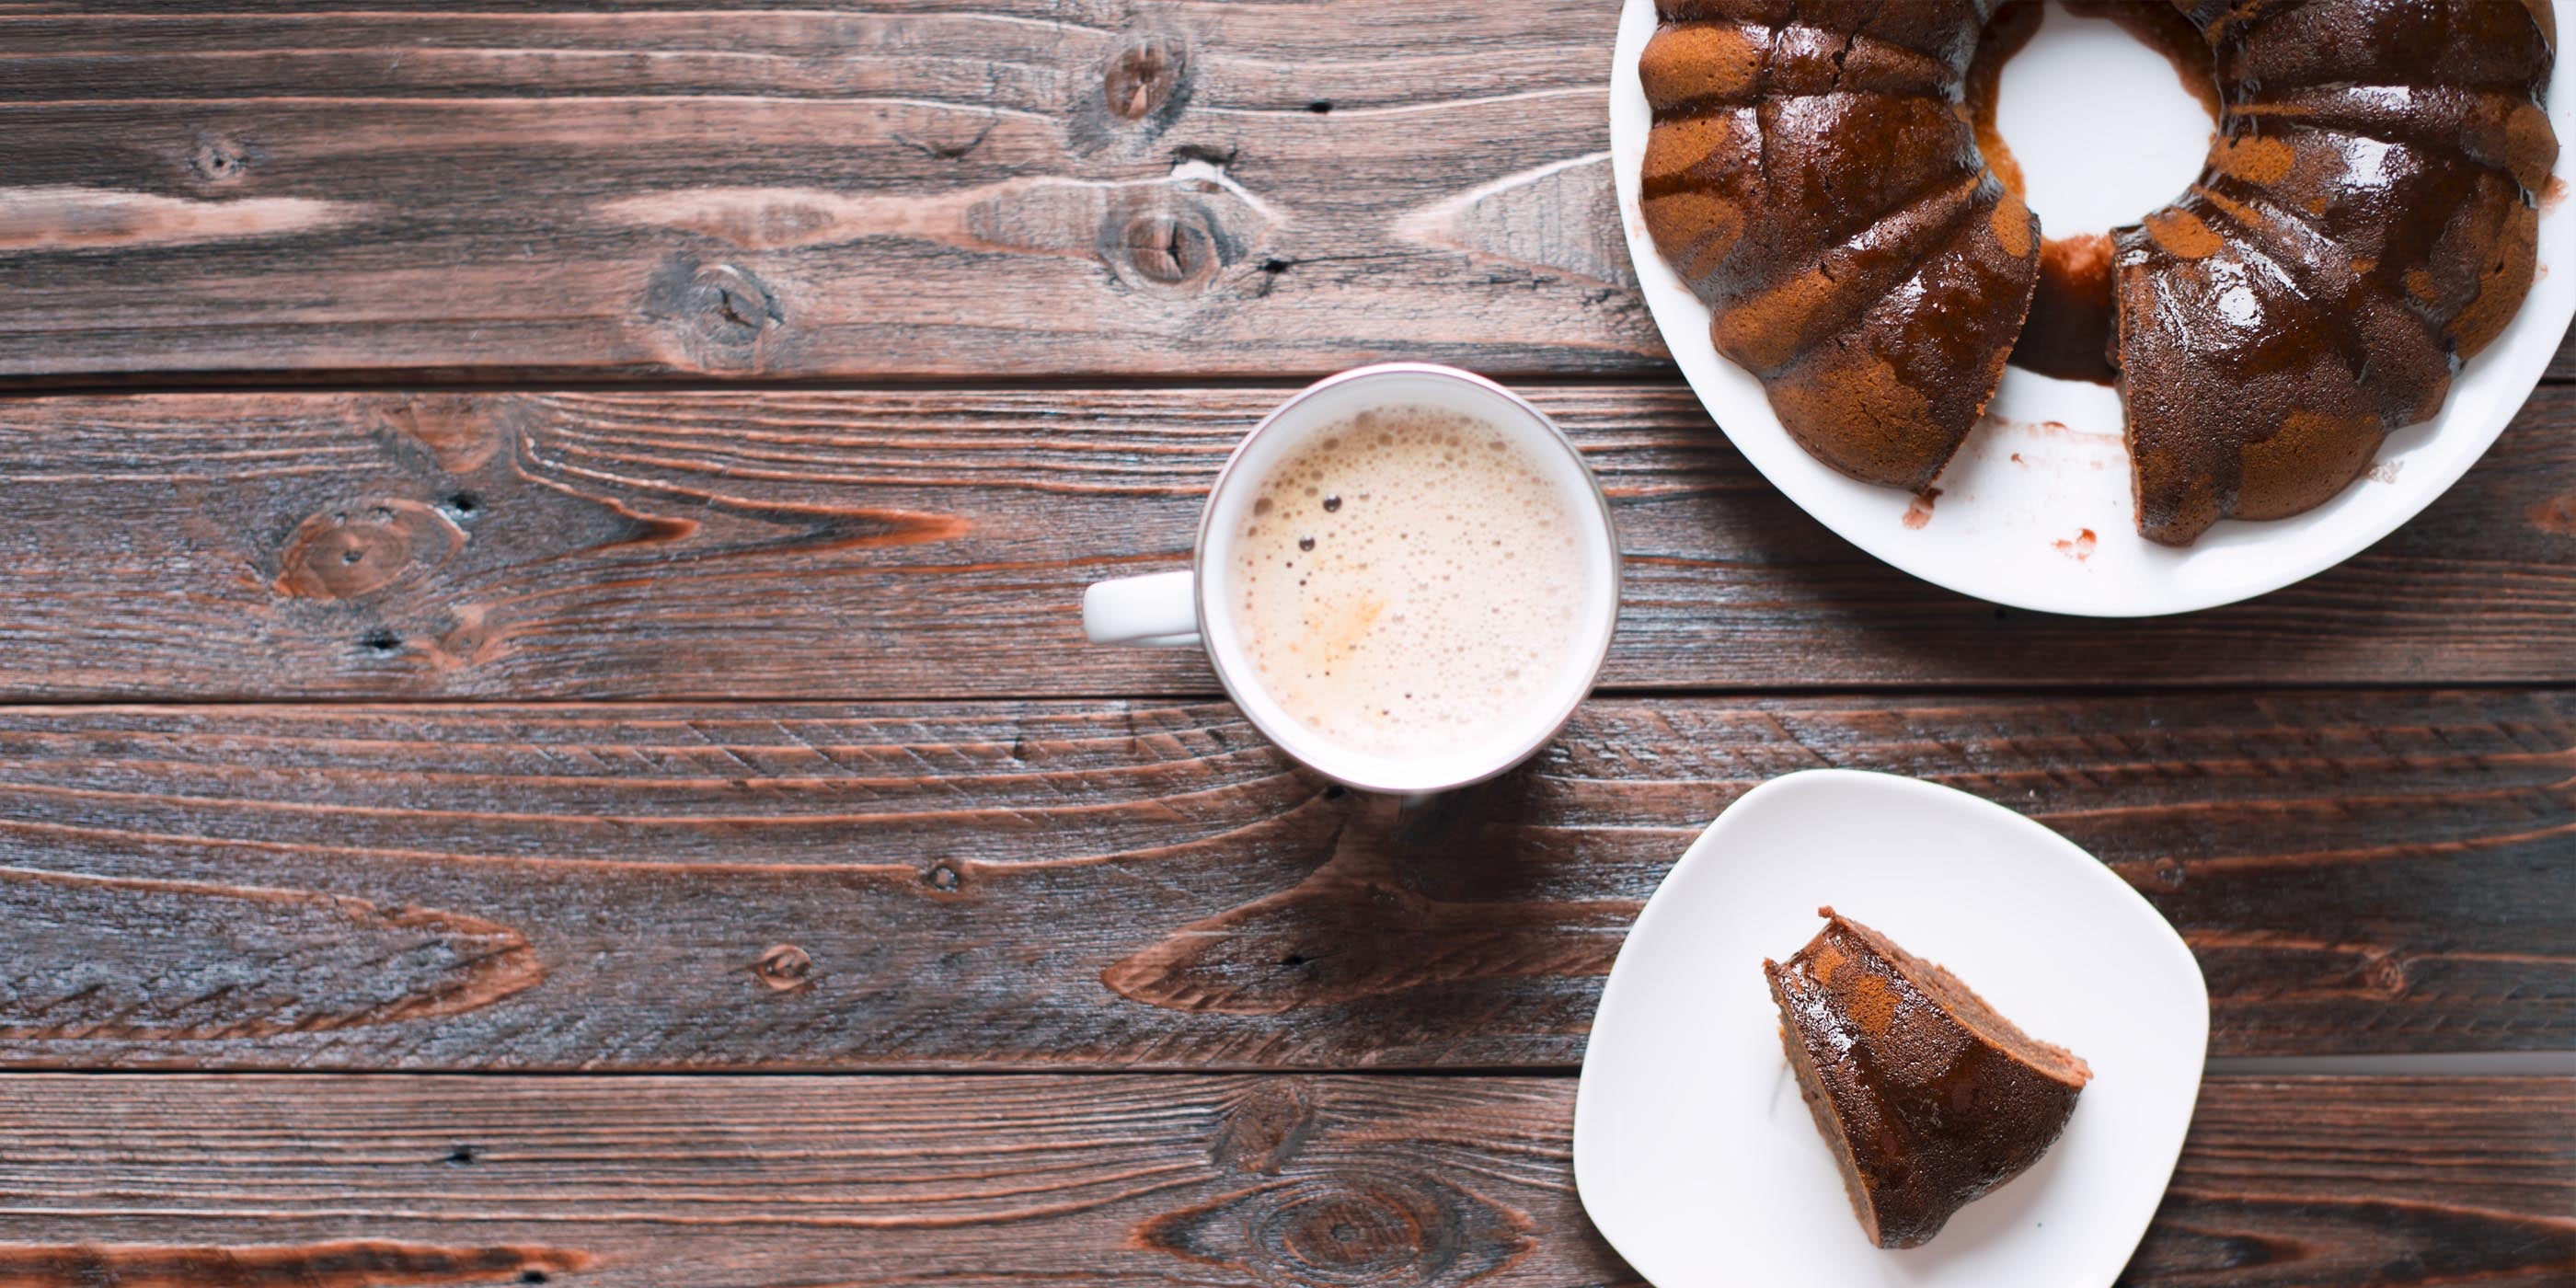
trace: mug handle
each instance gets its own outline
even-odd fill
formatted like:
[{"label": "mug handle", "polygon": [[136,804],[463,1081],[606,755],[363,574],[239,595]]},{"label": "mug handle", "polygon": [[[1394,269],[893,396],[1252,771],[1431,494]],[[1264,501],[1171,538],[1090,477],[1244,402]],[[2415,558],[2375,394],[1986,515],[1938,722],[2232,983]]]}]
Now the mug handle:
[{"label": "mug handle", "polygon": [[1168,647],[1194,646],[1200,643],[1195,608],[1195,572],[1184,570],[1092,583],[1085,591],[1082,607],[1084,632],[1091,643]]}]

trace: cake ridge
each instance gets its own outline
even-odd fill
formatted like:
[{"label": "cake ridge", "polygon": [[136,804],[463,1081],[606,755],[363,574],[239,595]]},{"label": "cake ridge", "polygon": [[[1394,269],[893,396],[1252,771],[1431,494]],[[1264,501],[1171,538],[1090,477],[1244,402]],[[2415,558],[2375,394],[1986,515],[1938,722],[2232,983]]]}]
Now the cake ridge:
[{"label": "cake ridge", "polygon": [[[1950,245],[1954,235],[1971,221],[1980,206],[1979,184],[1973,179],[1929,186],[1906,202],[1888,209],[1844,239],[1820,248],[1806,259],[1783,264],[1757,287],[1729,293],[1731,308],[1757,307],[1751,302],[1792,288],[1811,275],[1831,285],[1849,288],[1832,294],[1843,303],[1837,308],[1808,316],[1829,329],[1862,317],[1888,295],[1919,275],[1923,267]],[[1884,269],[1835,276],[1833,267],[1876,247],[1864,244],[1872,232],[1890,223],[1921,212],[1929,212],[1900,238]],[[1746,363],[1759,374],[1791,365],[1829,338],[1828,334],[1804,339],[1772,359]]]},{"label": "cake ridge", "polygon": [[[2539,199],[2559,147],[2542,99],[2555,63],[2554,6],[2465,0],[2170,0],[2209,48],[2219,130],[2198,177],[2182,196],[2109,233],[2108,283],[2084,317],[2110,316],[2109,374],[2122,400],[2139,532],[2157,542],[2187,545],[2221,517],[2280,518],[2324,503],[2365,470],[2388,431],[2439,415],[2460,364],[2496,339],[2529,294]],[[1658,0],[1663,21],[1639,62],[1656,114],[1647,152],[1691,129],[1689,164],[1657,168],[1643,211],[1649,234],[1711,311],[1711,343],[1760,378],[1785,430],[1818,460],[1867,483],[1927,487],[1991,400],[2028,316],[2040,262],[2039,220],[2002,186],[1962,112],[1969,67],[2000,6],[1981,0],[1803,5],[1791,0]],[[1863,90],[1827,109],[1794,106],[1842,96],[1854,64],[1885,72],[1881,45],[1915,53],[1941,69],[1937,82]],[[1748,99],[1721,128],[1668,108],[1672,88],[1714,77]],[[1689,33],[1751,19],[1767,33],[1715,72],[1692,62],[1724,42]],[[1924,227],[1925,204],[1942,202],[1940,227]]]},{"label": "cake ridge", "polygon": [[[1639,60],[1651,106],[1675,100],[1678,87],[1751,82],[1754,103],[1723,128],[1659,108],[1648,150],[1655,182],[1644,186],[1647,232],[1711,311],[1711,344],[1762,378],[1790,434],[1843,472],[1891,486],[1922,487],[1955,452],[1991,396],[2037,280],[2038,221],[1988,168],[1962,112],[1966,70],[1993,6],[1983,0],[1932,0],[1834,5],[1658,0],[1663,23]],[[1970,342],[1907,350],[1882,305],[1912,289],[1929,309],[2011,315],[1969,325]],[[1749,51],[1704,32],[1709,23],[1765,22],[1757,66],[1740,66]],[[1683,167],[1657,152],[1657,136],[1682,141],[1702,152]],[[1871,165],[1847,166],[1822,140],[1871,151]],[[1765,219],[1784,204],[1806,212],[1804,222]],[[1938,74],[1888,85],[1881,74],[1894,70]],[[1845,451],[1831,447],[1837,423],[1855,426]],[[1722,57],[1725,67],[1692,69],[1689,59]],[[1882,49],[1906,50],[1900,70]]]},{"label": "cake ridge", "polygon": [[[2373,274],[2362,269],[2350,246],[2326,222],[2322,213],[2305,209],[2298,202],[2286,200],[2272,186],[2218,172],[2191,186],[2190,193],[2201,197],[2293,280],[2306,282],[2311,299],[2331,294],[2318,289],[2315,274],[2341,268],[2350,274],[2355,289],[2375,294]],[[2410,308],[2406,314],[2418,321],[2433,343],[2441,343],[2439,326]],[[2296,228],[2304,234],[2304,245],[2294,246],[2284,228]]]},{"label": "cake ridge", "polygon": [[[2117,357],[2141,534],[2165,544],[2189,544],[2221,517],[2282,518],[2324,503],[2363,473],[2389,430],[2439,414],[2459,363],[2491,341],[2528,292],[2529,246],[2538,228],[2522,166],[2494,167],[2459,135],[2481,123],[2469,92],[2491,82],[2545,87],[2555,52],[2545,38],[2506,48],[2494,33],[2530,35],[2540,12],[2463,0],[2415,0],[2404,6],[2343,1],[2288,7],[2194,5],[2189,11],[2214,48],[2223,110],[2218,135],[2191,192],[2114,235],[2123,252],[2114,264]],[[2227,303],[2196,280],[2204,257],[2263,258],[2284,274],[2310,309],[2291,329],[2254,337],[2162,306],[2184,292]],[[2417,105],[2410,117],[2454,134],[2446,145],[2319,126],[2299,131],[2295,115],[2266,112],[2272,101],[2315,103],[2326,80],[2347,107],[2364,105],[2349,86],[2382,83]],[[2546,119],[2505,109],[2489,128],[2508,160],[2545,172],[2557,149]],[[2135,254],[2166,223],[2199,222],[2205,209],[2226,223],[2208,248],[2193,242]],[[2263,174],[2249,175],[2238,153],[2269,119],[2294,126]],[[2358,52],[2341,77],[2314,77],[2319,33],[2342,36],[2335,48]],[[2148,386],[2171,379],[2226,391],[2228,398],[2181,403]],[[2249,281],[2239,309],[2277,326],[2291,318]],[[2288,222],[2247,220],[2226,204],[2256,198]],[[2463,85],[2440,101],[2469,109],[2442,117],[2421,92],[2426,85]],[[2291,223],[2317,238],[2304,252],[2288,244]],[[2369,273],[2351,263],[2356,243],[2371,247]],[[2343,138],[2371,138],[2380,153],[2358,154]],[[2353,277],[2345,291],[2329,278],[2340,260]],[[2264,355],[2260,369],[2244,370],[2246,353]],[[2354,156],[2371,163],[2346,178]]]},{"label": "cake ridge", "polygon": [[[2436,140],[2396,129],[2407,122],[2359,116],[2327,116],[2327,108],[2311,107],[2302,95],[2294,94],[2231,107],[2231,121],[2256,120],[2286,129],[2312,133],[2350,135],[2390,146],[2426,149],[2445,147],[2457,150],[2457,160],[2488,170],[2530,194],[2537,190],[2509,159],[2490,155],[2475,131],[2463,126],[2451,127],[2452,138]],[[2418,101],[2501,95],[2504,91],[2459,89],[2450,87],[2353,86],[2334,91],[2337,95],[2374,88],[2404,89]],[[2504,102],[2509,115],[2525,115],[2525,119],[2547,129],[2547,116],[2526,98]],[[2416,112],[2415,120],[2427,122],[2439,119],[2435,111]],[[2548,166],[2543,163],[2538,177],[2546,181]],[[2509,136],[2510,124],[2503,127]]]},{"label": "cake ridge", "polygon": [[2062,1134],[2093,1071],[2081,1056],[2033,1037],[1995,1009],[1955,975],[1829,906],[1817,910],[1827,924],[1785,963],[1765,959],[1763,973],[1780,1016],[1784,1053],[1817,1128],[1827,1142],[1866,1237],[1882,1248],[1914,1247],[1932,1239],[1960,1208],[2027,1171]]}]

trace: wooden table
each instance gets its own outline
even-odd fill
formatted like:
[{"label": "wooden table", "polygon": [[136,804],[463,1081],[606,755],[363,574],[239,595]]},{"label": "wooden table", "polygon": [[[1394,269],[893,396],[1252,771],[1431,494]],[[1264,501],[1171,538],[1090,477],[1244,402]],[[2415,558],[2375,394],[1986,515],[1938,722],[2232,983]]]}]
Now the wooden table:
[{"label": "wooden table", "polygon": [[[2010,612],[1933,589],[1862,556],[1776,495],[1721,438],[1666,361],[1615,236],[1605,142],[1608,5],[1485,0],[1291,6],[935,0],[777,9],[495,0],[426,15],[244,0],[209,18],[8,0],[0,24],[0,1060],[0,1286],[419,1285],[1621,1284],[1635,1279],[1584,1221],[1569,1173],[1573,1079],[1601,979],[1631,918],[1694,831],[1753,783],[1817,764],[1912,773],[2015,806],[2097,852],[2182,929],[2211,983],[2213,1062],[2188,1149],[2127,1282],[2202,1286],[2568,1283],[2576,1252],[2576,347],[2480,466],[2425,515],[2342,568],[2250,604],[2168,620],[2113,624]],[[1450,361],[1509,379],[1567,425],[1615,497],[1632,580],[1604,691],[1532,766],[1408,816],[1287,765],[1222,700],[1202,657],[1080,647],[1074,603],[1089,580],[1179,565],[1211,470],[1252,417],[1308,378],[1386,355]]]}]

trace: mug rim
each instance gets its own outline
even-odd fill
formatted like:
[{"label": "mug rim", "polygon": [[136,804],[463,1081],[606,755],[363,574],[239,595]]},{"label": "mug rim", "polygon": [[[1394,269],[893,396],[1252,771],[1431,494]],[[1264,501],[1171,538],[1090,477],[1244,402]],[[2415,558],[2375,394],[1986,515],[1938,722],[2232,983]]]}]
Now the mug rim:
[{"label": "mug rim", "polygon": [[[1596,688],[1615,636],[1623,598],[1624,561],[1617,526],[1605,490],[1575,443],[1549,415],[1507,387],[1480,374],[1441,364],[1416,361],[1393,361],[1362,365],[1336,373],[1298,390],[1269,411],[1238,441],[1209,487],[1192,549],[1191,585],[1194,619],[1203,648],[1230,701],[1261,734],[1291,759],[1351,789],[1391,795],[1428,795],[1482,783],[1520,766],[1557,737]],[[1246,699],[1212,633],[1206,593],[1206,562],[1219,501],[1253,443],[1289,413],[1325,391],[1376,378],[1401,375],[1426,377],[1458,383],[1501,399],[1519,409],[1573,463],[1592,502],[1606,546],[1609,569],[1608,626],[1583,671],[1584,682],[1544,728],[1514,744],[1509,755],[1466,775],[1417,783],[1366,782],[1309,760],[1267,723]]]}]

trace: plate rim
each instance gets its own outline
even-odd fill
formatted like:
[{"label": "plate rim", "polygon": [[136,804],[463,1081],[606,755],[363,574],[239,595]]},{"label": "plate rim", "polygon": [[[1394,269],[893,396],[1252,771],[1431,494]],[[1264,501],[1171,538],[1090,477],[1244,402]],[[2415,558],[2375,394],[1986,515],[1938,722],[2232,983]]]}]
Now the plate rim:
[{"label": "plate rim", "polygon": [[2114,1283],[2154,1220],[2188,1137],[2206,1075],[2210,1015],[2205,974],[2179,931],[2141,892],[2113,872],[2098,856],[2046,825],[2007,806],[1945,784],[1883,771],[1831,767],[1792,771],[1763,781],[1733,800],[1697,835],[1659,882],[1621,942],[1595,1008],[1578,1077],[1570,1135],[1571,1164],[1578,1201],[1597,1233],[1640,1275],[1647,1274],[1584,1189],[1586,1125],[1597,1102],[1589,1096],[1601,1014],[1613,1006],[1632,946],[1665,899],[1677,876],[1704,864],[1703,851],[1714,853],[1717,839],[1748,804],[1821,786],[1913,796],[2002,821],[1998,825],[2031,837],[2043,847],[2079,861],[2095,875],[2084,879],[2115,890],[2162,933],[2154,937],[2157,952],[2172,955],[2176,977],[2187,979],[2196,998],[2197,1073],[2184,1095],[2181,1126],[2160,1161],[2159,1201],[2144,1207],[2101,1288]]},{"label": "plate rim", "polygon": [[[2491,424],[2446,423],[2457,401],[2449,396],[2435,419],[2391,434],[2424,433],[2429,425],[2458,442],[2453,455],[2403,472],[2367,521],[2309,536],[2363,480],[2314,510],[2261,524],[2262,541],[2236,550],[2250,574],[2224,581],[2190,580],[2168,572],[2124,576],[2124,584],[2100,597],[2067,594],[2074,582],[2026,577],[1986,565],[1975,549],[1907,542],[1904,528],[1883,532],[1845,512],[1829,492],[1851,482],[1790,441],[1759,385],[1742,405],[1716,388],[1720,368],[1742,371],[1706,341],[1709,311],[1663,261],[1643,229],[1638,176],[1626,158],[1642,155],[1644,130],[1638,57],[1657,19],[1654,0],[1624,0],[1618,14],[1607,104],[1614,197],[1631,267],[1658,335],[1712,421],[1773,488],[1812,519],[1873,558],[1921,580],[1985,602],[2031,611],[2103,619],[2134,619],[2201,611],[2268,595],[2337,566],[2403,528],[2459,482],[2529,403],[2576,314],[2576,281],[2544,289],[2553,271],[2576,278],[2576,227],[2553,249],[2546,211],[2540,230],[2540,268],[2509,330],[2527,325],[2551,334],[2554,343],[2507,356],[2491,345],[2478,362],[2513,360],[2492,377],[2501,395]],[[2544,109],[2563,140],[2552,178],[2576,189],[2576,85],[2557,67]],[[2564,51],[2571,20],[2564,1],[2556,12],[2555,47]]]}]

